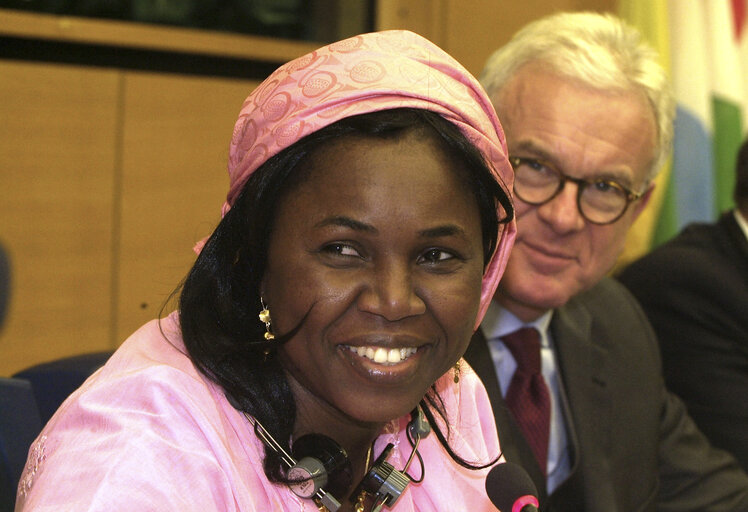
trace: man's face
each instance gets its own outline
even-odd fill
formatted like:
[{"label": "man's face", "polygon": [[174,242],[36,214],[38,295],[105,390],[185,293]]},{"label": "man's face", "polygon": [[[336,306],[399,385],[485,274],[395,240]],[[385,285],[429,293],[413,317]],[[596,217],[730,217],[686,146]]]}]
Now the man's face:
[{"label": "man's face", "polygon": [[[534,158],[548,163],[570,177],[589,179],[600,178],[616,181],[634,192],[641,192],[647,187],[646,176],[654,157],[657,133],[654,115],[644,94],[636,92],[602,92],[587,88],[574,81],[549,72],[534,64],[526,66],[492,99],[506,132],[509,154],[516,157]],[[567,181],[563,190],[549,202],[536,206],[525,203],[515,196],[518,236],[505,274],[495,299],[524,321],[531,321],[546,311],[563,305],[573,296],[595,285],[613,266],[623,247],[627,231],[646,203],[647,195],[631,204],[620,219],[609,225],[593,225],[580,214],[577,204],[578,185]]]}]

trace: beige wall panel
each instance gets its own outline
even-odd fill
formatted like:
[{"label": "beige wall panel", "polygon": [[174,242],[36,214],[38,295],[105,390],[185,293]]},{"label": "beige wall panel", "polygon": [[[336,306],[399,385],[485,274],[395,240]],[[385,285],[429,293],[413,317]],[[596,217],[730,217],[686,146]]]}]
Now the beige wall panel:
[{"label": "beige wall panel", "polygon": [[446,14],[447,24],[446,37],[443,47],[467,68],[471,73],[478,76],[486,60],[493,51],[508,41],[515,32],[530,21],[558,11],[596,10],[601,11],[615,9],[615,0],[471,0],[467,3],[463,0],[444,0],[446,4]]},{"label": "beige wall panel", "polygon": [[121,237],[118,268],[118,303],[117,340],[122,341],[143,323],[158,316],[161,306],[186,274],[194,260],[193,244],[210,233],[220,219],[220,209],[228,187],[226,168],[228,147],[234,124],[243,101],[258,82],[130,72],[126,74],[121,211]]},{"label": "beige wall panel", "polygon": [[48,64],[0,61],[0,238],[12,257],[12,293],[9,314],[0,333],[0,375],[8,375],[32,364],[79,352],[110,348],[112,205],[115,152],[115,133],[119,76],[116,71]]},{"label": "beige wall panel", "polygon": [[443,47],[445,40],[445,8],[449,0],[422,0],[418,1],[406,0],[377,0],[375,17],[377,30],[402,29],[410,30],[423,36],[435,43]]},{"label": "beige wall panel", "polygon": [[615,11],[616,0],[484,0],[426,0],[415,2],[411,0],[377,0],[377,30],[401,28],[415,31],[439,45],[458,60],[472,73],[477,76],[491,52],[509,40],[516,31],[528,22],[553,12],[565,10],[573,11],[582,10]]}]

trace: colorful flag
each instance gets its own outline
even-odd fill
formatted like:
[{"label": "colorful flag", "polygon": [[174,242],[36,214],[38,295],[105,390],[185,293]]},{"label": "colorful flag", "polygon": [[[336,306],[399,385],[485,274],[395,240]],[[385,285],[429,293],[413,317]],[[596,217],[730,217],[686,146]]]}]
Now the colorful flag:
[{"label": "colorful flag", "polygon": [[[625,248],[614,271],[636,259],[646,253],[652,245],[657,228],[664,218],[673,218],[672,206],[669,201],[668,191],[671,172],[671,161],[668,159],[655,181],[655,188],[647,208],[645,208],[628,233]],[[649,44],[658,51],[660,63],[670,75],[670,49],[667,4],[667,0],[620,0],[619,5],[619,15],[633,26],[637,27]]]},{"label": "colorful flag", "polygon": [[748,82],[743,79],[743,70],[748,70],[748,46],[745,33],[746,0],[619,0],[619,15],[639,29],[647,40],[660,52],[672,81],[677,102],[674,145],[671,168],[663,171],[657,183],[663,197],[649,206],[650,222],[638,222],[633,226],[622,262],[626,263],[673,236],[689,222],[713,222],[721,212],[733,207],[732,193],[734,185],[736,156],[743,139],[743,121],[748,98]]}]

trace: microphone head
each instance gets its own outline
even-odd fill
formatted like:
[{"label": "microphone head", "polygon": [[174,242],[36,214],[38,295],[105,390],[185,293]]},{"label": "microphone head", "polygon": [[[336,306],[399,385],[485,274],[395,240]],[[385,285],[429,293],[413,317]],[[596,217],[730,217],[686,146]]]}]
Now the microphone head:
[{"label": "microphone head", "polygon": [[499,510],[508,512],[516,510],[521,511],[527,505],[533,505],[532,511],[537,505],[537,489],[527,472],[520,465],[508,462],[495,465],[488,473],[485,485],[487,494],[490,500]]}]

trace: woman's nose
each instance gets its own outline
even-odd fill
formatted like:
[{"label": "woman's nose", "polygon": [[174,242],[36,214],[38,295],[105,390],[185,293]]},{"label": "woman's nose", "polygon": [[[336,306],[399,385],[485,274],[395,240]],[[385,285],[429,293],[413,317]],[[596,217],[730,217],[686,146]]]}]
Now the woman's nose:
[{"label": "woman's nose", "polygon": [[418,293],[414,281],[413,271],[406,265],[384,265],[372,273],[366,290],[359,296],[359,308],[364,311],[384,317],[389,321],[396,321],[411,316],[422,314],[426,311],[425,303]]}]

